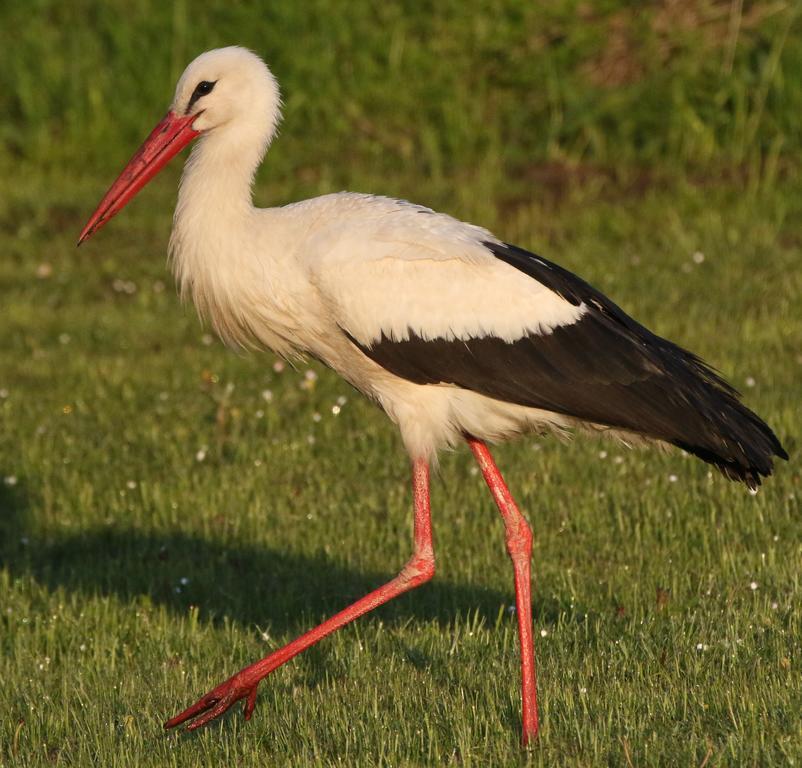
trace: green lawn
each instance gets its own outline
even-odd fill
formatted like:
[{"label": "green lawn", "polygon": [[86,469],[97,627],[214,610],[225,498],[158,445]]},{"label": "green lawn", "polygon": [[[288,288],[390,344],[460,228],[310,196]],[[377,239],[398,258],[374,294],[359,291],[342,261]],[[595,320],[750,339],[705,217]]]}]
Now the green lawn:
[{"label": "green lawn", "polygon": [[[784,765],[802,761],[802,568],[799,447],[802,358],[802,173],[802,33],[793,3],[655,3],[647,17],[628,15],[626,3],[490,3],[393,4],[274,3],[267,12],[217,1],[203,13],[186,4],[8,1],[0,17],[0,303],[0,766],[388,765]],[[179,167],[171,168],[88,245],[76,251],[73,242],[106,187],[169,102],[174,78],[195,52],[239,41],[266,55],[285,87],[286,121],[256,186],[259,204],[273,204],[343,188],[405,196],[483,225],[582,274],[652,329],[698,352],[734,383],[783,440],[791,456],[755,497],[686,456],[592,440],[529,439],[497,449],[497,459],[534,529],[534,604],[543,736],[527,754],[520,751],[518,663],[511,574],[499,517],[466,450],[444,455],[432,489],[438,572],[434,581],[327,639],[262,682],[255,717],[246,725],[237,712],[195,734],[164,734],[160,724],[222,680],[395,574],[412,547],[409,467],[398,436],[382,414],[320,365],[278,368],[272,354],[236,355],[211,338],[177,299],[164,257]]]}]

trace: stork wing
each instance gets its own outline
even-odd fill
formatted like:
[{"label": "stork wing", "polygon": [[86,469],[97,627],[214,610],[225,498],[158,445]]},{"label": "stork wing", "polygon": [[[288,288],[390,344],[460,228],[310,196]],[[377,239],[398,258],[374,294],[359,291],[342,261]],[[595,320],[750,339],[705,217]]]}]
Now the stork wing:
[{"label": "stork wing", "polygon": [[493,256],[492,263],[480,258],[441,260],[381,258],[353,267],[363,275],[361,282],[351,275],[351,300],[339,301],[338,323],[365,355],[395,375],[422,385],[453,385],[502,401],[564,414],[591,423],[627,430],[674,444],[718,466],[727,476],[755,485],[772,470],[772,456],[787,457],[771,428],[739,402],[738,393],[695,355],[648,331],[595,288],[563,268],[522,249],[490,239],[480,243],[485,255]]}]

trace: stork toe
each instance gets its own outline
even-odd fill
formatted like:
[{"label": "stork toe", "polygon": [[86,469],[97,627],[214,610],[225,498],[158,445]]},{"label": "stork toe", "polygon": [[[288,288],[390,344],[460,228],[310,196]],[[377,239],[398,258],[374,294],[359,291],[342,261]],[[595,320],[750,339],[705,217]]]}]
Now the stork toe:
[{"label": "stork toe", "polygon": [[238,673],[203,696],[195,703],[177,715],[165,722],[164,729],[171,729],[191,720],[186,730],[194,730],[203,726],[225,713],[230,707],[243,698],[247,698],[243,712],[245,719],[249,720],[255,707],[259,680],[253,682],[244,680]]}]

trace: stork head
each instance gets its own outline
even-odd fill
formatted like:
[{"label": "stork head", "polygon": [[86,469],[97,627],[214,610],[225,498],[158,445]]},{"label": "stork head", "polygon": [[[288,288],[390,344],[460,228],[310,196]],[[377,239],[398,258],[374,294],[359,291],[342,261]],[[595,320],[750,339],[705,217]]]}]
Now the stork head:
[{"label": "stork head", "polygon": [[195,132],[205,133],[232,127],[239,131],[252,124],[255,131],[272,136],[280,115],[280,98],[278,86],[274,77],[260,57],[239,45],[204,52],[188,65],[177,84],[171,112],[180,116],[193,116],[192,127]]},{"label": "stork head", "polygon": [[78,240],[79,245],[113,217],[184,147],[198,137],[214,146],[218,154],[238,156],[248,162],[252,171],[261,159],[275,132],[280,116],[280,95],[277,82],[261,58],[245,48],[233,46],[205,52],[190,63],[178,81],[173,102],[166,116],[159,122],[110,188],[86,225]]}]

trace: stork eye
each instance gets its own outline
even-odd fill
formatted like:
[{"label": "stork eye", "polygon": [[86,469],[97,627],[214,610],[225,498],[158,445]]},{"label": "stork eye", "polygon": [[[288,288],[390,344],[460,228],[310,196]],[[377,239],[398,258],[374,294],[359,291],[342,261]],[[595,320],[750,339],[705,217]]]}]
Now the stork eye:
[{"label": "stork eye", "polygon": [[217,81],[201,81],[195,88],[190,99],[187,109],[187,114],[196,101],[202,97],[209,94],[213,89]]},{"label": "stork eye", "polygon": [[212,91],[216,82],[205,81],[201,81],[196,87],[193,93],[193,97],[198,97],[206,95]]}]

